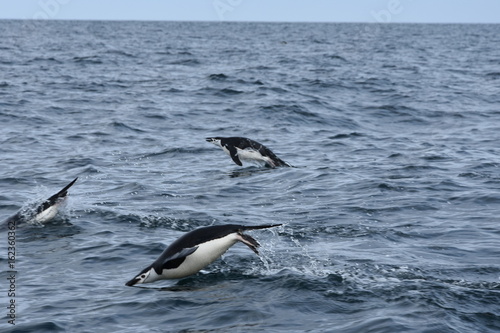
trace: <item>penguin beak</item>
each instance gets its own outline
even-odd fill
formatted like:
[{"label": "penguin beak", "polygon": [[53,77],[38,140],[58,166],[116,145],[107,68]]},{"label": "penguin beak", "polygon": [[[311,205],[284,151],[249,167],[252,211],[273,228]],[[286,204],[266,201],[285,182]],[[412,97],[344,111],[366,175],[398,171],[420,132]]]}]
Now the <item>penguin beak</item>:
[{"label": "penguin beak", "polygon": [[209,142],[213,142],[214,141],[213,138],[206,138],[206,141]]},{"label": "penguin beak", "polygon": [[140,279],[136,277],[132,279],[125,284],[127,286],[133,286],[138,283]]}]

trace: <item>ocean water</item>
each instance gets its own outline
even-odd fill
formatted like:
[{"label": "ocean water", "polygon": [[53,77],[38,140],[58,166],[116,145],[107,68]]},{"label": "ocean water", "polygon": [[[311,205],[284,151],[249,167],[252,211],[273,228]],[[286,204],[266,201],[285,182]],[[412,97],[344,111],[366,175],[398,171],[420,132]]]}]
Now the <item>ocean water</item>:
[{"label": "ocean water", "polygon": [[[499,332],[500,320],[500,25],[421,25],[250,23],[9,21],[0,21],[0,220],[56,192],[78,176],[63,213],[46,225],[20,224],[15,232],[15,296],[9,296],[10,261],[7,256],[7,233],[1,232],[1,332]],[[248,225],[283,223],[281,228],[248,232],[262,244],[260,258],[239,243],[220,259],[193,277],[127,288],[125,284],[179,236],[197,227],[231,223]],[[237,166],[222,150],[203,140],[210,136],[245,136],[265,144],[294,168],[267,169],[251,165]],[[15,300],[15,325],[9,323],[9,301]]]}]

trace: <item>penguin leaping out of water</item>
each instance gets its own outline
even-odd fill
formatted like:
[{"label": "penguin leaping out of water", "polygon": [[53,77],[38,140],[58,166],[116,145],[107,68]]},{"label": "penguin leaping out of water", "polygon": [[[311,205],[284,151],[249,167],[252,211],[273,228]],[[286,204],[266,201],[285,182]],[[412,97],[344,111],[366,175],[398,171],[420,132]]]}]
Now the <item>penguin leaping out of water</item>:
[{"label": "penguin leaping out of water", "polygon": [[34,221],[38,223],[43,223],[47,222],[55,217],[61,206],[63,205],[67,198],[68,193],[68,189],[75,183],[78,178],[78,176],[61,190],[46,200],[32,207],[22,209],[14,215],[6,219],[2,224],[2,226],[7,225],[10,227],[14,227],[16,225],[22,222],[27,222]]},{"label": "penguin leaping out of water", "polygon": [[242,161],[255,162],[259,164],[263,164],[267,167],[273,168],[286,166],[290,167],[291,165],[277,157],[269,148],[253,140],[242,137],[210,137],[205,140],[221,147],[232,159],[237,165],[242,166]]},{"label": "penguin leaping out of water", "polygon": [[213,262],[221,256],[232,246],[239,241],[245,244],[257,254],[258,254],[259,243],[252,237],[243,233],[243,231],[248,230],[262,229],[280,226],[282,224],[270,225],[248,226],[232,224],[228,225],[212,226],[199,228],[185,234],[170,245],[164,251],[152,264],[148,266],[132,279],[126,283],[126,286],[133,286],[138,284],[148,283],[164,279],[179,279],[196,273]]}]

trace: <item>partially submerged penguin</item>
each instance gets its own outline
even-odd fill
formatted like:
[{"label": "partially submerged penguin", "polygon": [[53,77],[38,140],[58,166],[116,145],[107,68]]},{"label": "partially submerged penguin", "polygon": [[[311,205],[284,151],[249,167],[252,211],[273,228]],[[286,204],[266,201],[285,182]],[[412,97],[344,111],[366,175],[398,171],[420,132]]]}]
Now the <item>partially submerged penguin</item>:
[{"label": "partially submerged penguin", "polygon": [[232,246],[239,241],[245,244],[257,254],[258,252],[259,243],[252,237],[243,233],[243,231],[248,230],[262,229],[280,226],[282,224],[270,225],[248,226],[231,224],[227,225],[212,226],[199,228],[185,234],[170,245],[164,251],[153,263],[145,268],[137,275],[125,284],[131,286],[138,284],[148,283],[164,279],[179,279],[196,273],[213,262],[221,256]]},{"label": "partially submerged penguin", "polygon": [[273,168],[286,166],[290,167],[291,165],[277,157],[270,149],[260,143],[250,139],[242,137],[210,137],[205,140],[214,144],[222,148],[232,159],[237,165],[242,166],[242,161],[256,162],[256,163],[265,165],[267,167]]},{"label": "partially submerged penguin", "polygon": [[2,227],[6,225],[10,228],[19,224],[23,222],[29,222],[34,221],[38,223],[44,223],[49,221],[55,217],[60,208],[66,200],[68,193],[68,189],[75,183],[78,178],[78,176],[61,190],[46,200],[32,207],[24,208],[19,211],[14,215],[8,218],[2,223]]}]

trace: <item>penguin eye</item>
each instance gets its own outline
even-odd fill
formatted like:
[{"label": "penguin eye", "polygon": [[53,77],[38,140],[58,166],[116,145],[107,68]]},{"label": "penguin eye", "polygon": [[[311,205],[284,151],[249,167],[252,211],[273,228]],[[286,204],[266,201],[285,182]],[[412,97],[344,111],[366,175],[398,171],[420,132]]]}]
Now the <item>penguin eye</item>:
[{"label": "penguin eye", "polygon": [[141,279],[145,279],[146,278],[146,274],[142,274],[140,277]]}]

